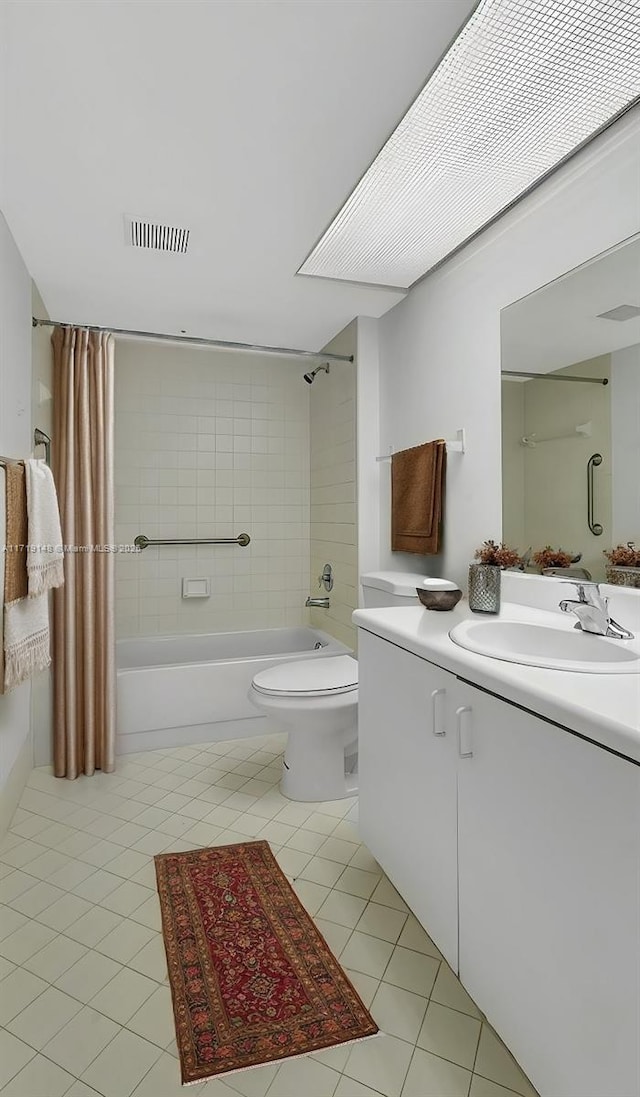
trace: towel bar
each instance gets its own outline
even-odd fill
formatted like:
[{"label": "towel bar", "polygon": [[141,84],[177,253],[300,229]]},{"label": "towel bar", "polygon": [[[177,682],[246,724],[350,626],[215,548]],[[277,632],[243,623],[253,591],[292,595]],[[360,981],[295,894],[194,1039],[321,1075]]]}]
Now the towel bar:
[{"label": "towel bar", "polygon": [[42,444],[45,448],[45,462],[49,467],[51,463],[50,459],[51,455],[51,440],[49,436],[39,428],[35,428],[34,433],[34,448]]},{"label": "towel bar", "polygon": [[245,548],[250,542],[250,537],[247,533],[243,533],[234,538],[194,538],[172,539],[150,539],[146,535],[142,534],[137,535],[134,540],[134,545],[142,551],[148,546],[165,545],[199,545],[222,544],[237,544]]},{"label": "towel bar", "polygon": [[[446,440],[447,452],[458,452],[464,454],[466,450],[465,428],[459,428],[456,433],[456,438],[452,440]],[[393,449],[388,454],[377,456],[375,461],[379,462],[390,461],[393,455]]]}]

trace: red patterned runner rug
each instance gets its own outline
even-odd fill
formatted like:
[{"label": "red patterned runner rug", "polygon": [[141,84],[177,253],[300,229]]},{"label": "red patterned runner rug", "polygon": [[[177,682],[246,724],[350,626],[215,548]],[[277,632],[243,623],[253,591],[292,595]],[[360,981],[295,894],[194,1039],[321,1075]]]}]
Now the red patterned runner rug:
[{"label": "red patterned runner rug", "polygon": [[156,856],[155,863],[183,1084],[293,1056],[297,1056],[376,1034],[378,1028],[283,874],[265,840]]}]

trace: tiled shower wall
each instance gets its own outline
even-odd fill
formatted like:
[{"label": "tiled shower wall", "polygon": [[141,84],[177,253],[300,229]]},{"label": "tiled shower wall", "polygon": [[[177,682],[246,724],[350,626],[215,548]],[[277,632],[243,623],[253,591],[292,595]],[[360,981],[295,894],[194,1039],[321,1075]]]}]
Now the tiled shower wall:
[{"label": "tiled shower wall", "polygon": [[[232,354],[173,346],[119,340],[116,349],[116,541],[130,544],[139,532],[152,538],[233,537],[244,531],[252,537],[250,546],[150,547],[136,555],[119,554],[116,565],[117,636],[237,630],[307,623],[304,601],[309,591],[309,386],[303,382],[300,361],[265,356]],[[188,576],[210,578],[212,595],[206,599],[182,599],[181,579]]]},{"label": "tiled shower wall", "polygon": [[[311,387],[310,409],[311,431],[311,587],[314,595],[325,595],[325,589],[318,589],[317,579],[326,563],[331,563],[335,576],[329,610],[313,609],[311,615],[312,624],[323,629],[351,647],[356,646],[356,631],[351,622],[351,616],[358,603],[356,484],[356,363],[336,362],[330,364],[330,375],[319,374]],[[356,356],[357,325],[355,320],[323,349],[333,353]]]}]

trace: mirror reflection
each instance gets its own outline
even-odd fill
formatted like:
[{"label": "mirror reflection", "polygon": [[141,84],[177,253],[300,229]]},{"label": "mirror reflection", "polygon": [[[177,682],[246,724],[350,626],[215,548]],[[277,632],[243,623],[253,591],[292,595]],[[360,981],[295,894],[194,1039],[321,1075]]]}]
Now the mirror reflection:
[{"label": "mirror reflection", "polygon": [[[640,555],[640,447],[640,238],[622,245],[501,311],[503,522],[503,540],[528,556],[527,570],[566,573],[640,587]],[[605,553],[631,542],[633,547],[613,556],[614,568]]]}]

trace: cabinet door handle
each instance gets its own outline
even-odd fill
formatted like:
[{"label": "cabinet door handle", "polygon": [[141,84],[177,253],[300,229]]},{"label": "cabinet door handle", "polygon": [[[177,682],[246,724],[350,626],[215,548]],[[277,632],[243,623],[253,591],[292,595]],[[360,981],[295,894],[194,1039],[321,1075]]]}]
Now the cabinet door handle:
[{"label": "cabinet door handle", "polygon": [[445,736],[446,732],[446,711],[445,706],[446,690],[443,688],[434,690],[431,694],[432,704],[432,727],[434,736]]},{"label": "cabinet door handle", "polygon": [[471,718],[472,710],[470,706],[461,706],[456,711],[458,734],[458,742],[459,754],[461,758],[473,757],[471,727]]}]

